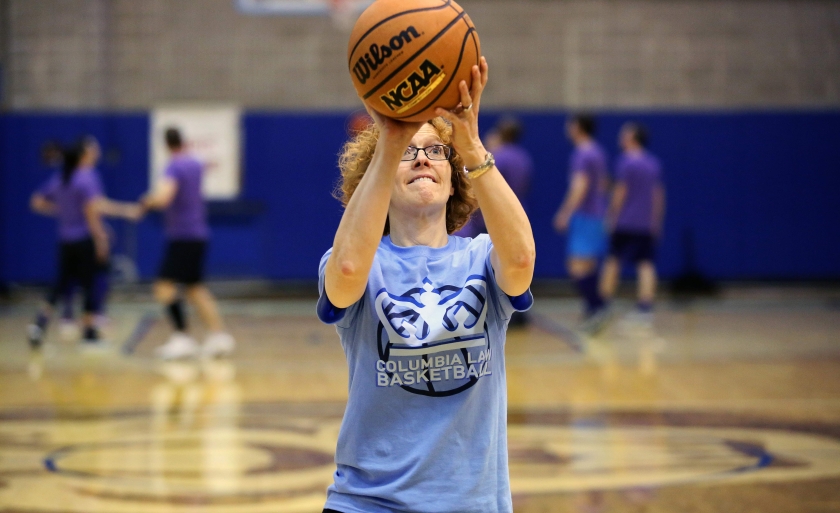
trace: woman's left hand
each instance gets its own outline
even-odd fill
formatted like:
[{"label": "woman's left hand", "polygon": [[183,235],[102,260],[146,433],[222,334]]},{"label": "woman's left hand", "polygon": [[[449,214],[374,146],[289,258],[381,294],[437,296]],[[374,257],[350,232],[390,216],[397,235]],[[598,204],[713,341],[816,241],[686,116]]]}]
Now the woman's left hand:
[{"label": "woman's left hand", "polygon": [[455,109],[449,110],[441,108],[436,108],[436,114],[449,121],[453,128],[452,145],[455,150],[462,158],[466,167],[471,168],[481,165],[486,160],[486,151],[480,139],[478,128],[478,116],[481,96],[488,80],[488,65],[486,60],[482,55],[479,65],[472,66],[472,83],[470,88],[463,79],[458,86],[462,97],[460,103]]}]

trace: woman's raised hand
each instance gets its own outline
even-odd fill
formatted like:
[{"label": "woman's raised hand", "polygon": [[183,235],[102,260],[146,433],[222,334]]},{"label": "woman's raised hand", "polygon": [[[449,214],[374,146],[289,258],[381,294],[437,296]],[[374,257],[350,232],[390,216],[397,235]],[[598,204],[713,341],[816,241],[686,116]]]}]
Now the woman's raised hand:
[{"label": "woman's raised hand", "polygon": [[461,102],[455,109],[449,110],[441,108],[436,109],[436,114],[449,121],[453,128],[453,135],[452,146],[461,156],[465,164],[469,168],[477,166],[484,162],[486,157],[486,152],[480,139],[478,128],[478,117],[481,96],[488,80],[488,65],[485,58],[481,57],[480,64],[472,66],[472,84],[469,89],[465,81],[461,81],[459,85],[461,96]]},{"label": "woman's raised hand", "polygon": [[417,133],[425,122],[410,122],[397,120],[387,117],[372,109],[366,106],[366,110],[373,120],[379,130],[381,143],[398,145],[401,152],[410,142],[412,137]]}]

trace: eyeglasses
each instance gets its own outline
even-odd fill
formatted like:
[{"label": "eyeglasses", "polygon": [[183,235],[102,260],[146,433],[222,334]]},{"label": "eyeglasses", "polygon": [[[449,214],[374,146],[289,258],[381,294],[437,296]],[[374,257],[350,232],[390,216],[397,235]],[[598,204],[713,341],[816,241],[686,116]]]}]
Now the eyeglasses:
[{"label": "eyeglasses", "polygon": [[400,161],[412,161],[416,159],[421,150],[424,152],[428,159],[433,160],[446,160],[450,157],[451,149],[450,147],[443,145],[432,145],[424,148],[417,148],[412,146],[408,146],[403,155]]}]

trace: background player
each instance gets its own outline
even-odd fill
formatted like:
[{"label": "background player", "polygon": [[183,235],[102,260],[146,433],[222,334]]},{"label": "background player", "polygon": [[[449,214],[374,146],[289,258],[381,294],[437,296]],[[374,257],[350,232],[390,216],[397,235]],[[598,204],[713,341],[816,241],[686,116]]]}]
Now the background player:
[{"label": "background player", "polygon": [[186,296],[195,307],[210,332],[201,348],[204,355],[213,356],[232,353],[235,345],[234,339],[226,332],[214,297],[202,282],[209,230],[201,187],[204,168],[201,162],[187,152],[180,131],[175,128],[168,128],[165,132],[165,141],[171,157],[163,176],[151,192],[140,200],[145,209],[163,210],[167,245],[158,277],[153,286],[155,298],[164,306],[175,330],[166,344],[157,348],[156,354],[165,360],[194,356],[200,351],[194,339],[187,334],[187,322],[183,304],[179,295],[178,284],[185,285]]},{"label": "background player", "polygon": [[638,312],[645,315],[650,313],[655,296],[657,278],[654,264],[656,240],[660,237],[665,207],[665,194],[661,179],[661,168],[659,160],[646,149],[648,142],[648,132],[643,125],[631,122],[624,125],[619,133],[619,143],[624,153],[617,159],[615,184],[606,218],[606,224],[611,234],[609,255],[603,267],[601,279],[601,294],[608,299],[614,296],[619,280],[622,262],[631,262],[636,265],[638,279],[637,306]]},{"label": "background player", "polygon": [[603,221],[608,181],[605,152],[594,140],[596,121],[591,115],[579,114],[571,117],[566,124],[567,135],[575,147],[570,160],[568,192],[554,218],[553,225],[558,232],[568,231],[567,258],[567,270],[574,281],[585,304],[583,330],[596,332],[606,318],[605,303],[599,292],[598,281],[598,261],[606,249],[606,238]]},{"label": "background player", "polygon": [[[135,220],[139,217],[140,211],[138,204],[113,201],[107,197],[102,182],[101,177],[96,167],[101,157],[101,148],[96,138],[89,135],[82,139],[84,154],[80,165],[88,169],[91,174],[91,178],[95,183],[101,194],[97,201],[98,210],[104,217],[115,217]],[[101,328],[106,322],[105,311],[110,284],[110,258],[105,261],[98,261],[94,278],[94,293],[97,297],[96,324]],[[68,289],[62,292],[62,321],[67,325],[73,323],[73,301],[78,283],[73,282],[68,284]],[[109,239],[113,243],[113,232],[108,224],[103,224]],[[55,151],[46,147],[45,151]],[[60,148],[56,147],[60,153]]]},{"label": "background player", "polygon": [[[528,151],[519,144],[523,129],[519,120],[511,116],[507,116],[502,118],[490,132],[485,137],[485,147],[494,154],[497,168],[527,212],[527,204],[526,199],[530,189],[533,166],[532,159]],[[455,235],[466,237],[474,237],[487,231],[480,209],[471,217],[469,222]],[[524,314],[517,312],[510,324],[516,325],[524,318]]]},{"label": "background player", "polygon": [[102,219],[103,211],[130,217],[136,214],[130,207],[107,200],[103,195],[100,182],[92,169],[99,157],[98,145],[88,137],[63,152],[62,171],[53,175],[47,183],[32,196],[30,204],[33,211],[45,215],[55,216],[58,221],[59,253],[58,277],[55,284],[28,330],[28,339],[33,349],[41,346],[54,307],[60,298],[78,284],[84,290],[83,347],[97,347],[101,341],[95,322],[95,313],[101,310],[101,304],[104,300],[104,291],[96,292],[95,279],[97,273],[106,268],[110,251],[110,243]]}]

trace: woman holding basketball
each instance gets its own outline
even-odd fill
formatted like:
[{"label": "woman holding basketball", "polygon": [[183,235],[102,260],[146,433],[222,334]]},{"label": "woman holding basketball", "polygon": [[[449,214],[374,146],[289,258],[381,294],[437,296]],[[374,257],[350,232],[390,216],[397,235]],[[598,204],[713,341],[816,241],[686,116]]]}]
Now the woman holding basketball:
[{"label": "woman holding basketball", "polygon": [[[461,104],[452,111],[437,109],[438,117],[428,122],[399,122],[369,111],[376,123],[353,137],[345,146],[340,161],[342,177],[340,199],[346,207],[331,248],[321,260],[318,315],[324,322],[336,324],[350,369],[349,398],[338,441],[334,482],[329,488],[325,512],[512,512],[506,440],[506,384],[504,358],[505,332],[511,313],[528,309],[533,302],[529,289],[534,267],[535,249],[531,228],[525,212],[479,139],[477,120],[481,95],[489,77],[485,58],[472,69],[472,87],[459,83]],[[482,210],[489,233],[473,239],[452,236],[467,220],[478,205]]]}]

